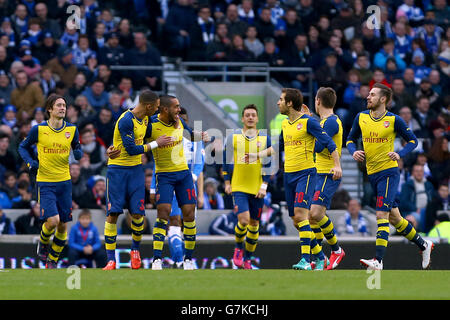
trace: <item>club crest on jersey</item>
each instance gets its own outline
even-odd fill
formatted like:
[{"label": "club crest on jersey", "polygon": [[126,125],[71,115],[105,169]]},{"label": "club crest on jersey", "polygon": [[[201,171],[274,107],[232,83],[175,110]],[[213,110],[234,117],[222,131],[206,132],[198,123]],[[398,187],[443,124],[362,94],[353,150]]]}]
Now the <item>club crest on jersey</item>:
[{"label": "club crest on jersey", "polygon": [[69,132],[65,132],[65,136],[68,140],[71,136],[71,133]]},{"label": "club crest on jersey", "polygon": [[302,123],[299,123],[297,126],[297,130],[301,130],[303,126]]},{"label": "club crest on jersey", "polygon": [[387,128],[390,126],[390,121],[385,121],[384,123],[384,127]]}]

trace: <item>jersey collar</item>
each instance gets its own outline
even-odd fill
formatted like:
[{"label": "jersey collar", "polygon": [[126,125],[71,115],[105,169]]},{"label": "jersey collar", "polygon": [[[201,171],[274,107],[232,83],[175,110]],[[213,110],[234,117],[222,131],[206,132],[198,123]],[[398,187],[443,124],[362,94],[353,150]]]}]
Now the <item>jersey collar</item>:
[{"label": "jersey collar", "polygon": [[369,110],[369,115],[372,120],[376,122],[381,121],[386,115],[388,111],[386,110],[384,114],[379,118],[375,118],[372,116],[372,112],[370,111]]},{"label": "jersey collar", "polygon": [[63,125],[59,128],[56,129],[51,126],[48,121],[48,119],[46,122],[48,127],[53,131],[57,133],[63,131],[66,126],[66,121],[63,120]]}]

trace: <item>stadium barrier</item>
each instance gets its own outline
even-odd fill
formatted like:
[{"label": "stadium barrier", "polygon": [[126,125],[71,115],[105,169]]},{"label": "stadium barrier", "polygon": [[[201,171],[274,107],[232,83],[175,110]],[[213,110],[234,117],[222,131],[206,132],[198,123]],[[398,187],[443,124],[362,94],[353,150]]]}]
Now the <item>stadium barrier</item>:
[{"label": "stadium barrier", "polygon": [[[299,241],[298,237],[290,236],[283,237],[261,236],[255,254],[252,258],[252,264],[254,268],[263,269],[289,269],[298,261],[300,253]],[[36,258],[36,244],[39,239],[37,235],[2,235],[0,239],[0,269],[32,268],[45,267]],[[234,236],[198,236],[194,257],[195,265],[200,269],[233,269],[232,258],[234,246]],[[421,255],[416,246],[408,242],[403,237],[391,236],[384,261],[384,269],[397,269],[416,270],[421,269]],[[339,269],[360,269],[359,259],[373,257],[375,250],[375,238],[347,237],[340,237],[340,243],[346,252],[346,256],[340,265]],[[450,270],[450,244],[437,242],[432,257],[432,270]],[[131,236],[118,236],[117,242],[116,259],[118,268],[130,268],[130,253]],[[152,242],[152,236],[143,236],[140,250],[144,269],[150,269],[153,255]],[[170,266],[171,262],[168,245],[166,243],[163,254],[163,262],[166,267]],[[65,248],[61,254],[60,267],[68,267]],[[324,250],[329,255],[329,249],[327,245]]]}]

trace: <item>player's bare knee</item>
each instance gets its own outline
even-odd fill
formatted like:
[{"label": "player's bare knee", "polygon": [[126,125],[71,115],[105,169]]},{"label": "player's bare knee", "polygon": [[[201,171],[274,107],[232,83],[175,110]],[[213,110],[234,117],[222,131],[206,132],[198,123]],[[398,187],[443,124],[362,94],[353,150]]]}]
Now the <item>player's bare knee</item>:
[{"label": "player's bare knee", "polygon": [[250,217],[248,212],[244,212],[238,215],[238,219],[239,223],[243,226],[247,226],[248,225],[250,221]]},{"label": "player's bare knee", "polygon": [[312,206],[310,211],[309,218],[310,222],[312,223],[316,223],[322,219],[324,215],[321,209],[321,206]]},{"label": "player's bare knee", "polygon": [[254,226],[254,227],[259,226],[259,220],[251,219],[250,218],[249,225]]},{"label": "player's bare knee", "polygon": [[172,226],[180,227],[181,225],[181,220],[180,216],[169,216],[169,225]]}]

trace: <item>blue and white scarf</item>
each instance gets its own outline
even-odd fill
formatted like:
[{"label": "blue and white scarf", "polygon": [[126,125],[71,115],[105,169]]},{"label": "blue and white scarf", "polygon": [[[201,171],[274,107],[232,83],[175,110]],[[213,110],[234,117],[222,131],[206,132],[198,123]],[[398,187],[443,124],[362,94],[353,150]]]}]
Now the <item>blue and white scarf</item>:
[{"label": "blue and white scarf", "polygon": [[198,23],[202,31],[202,34],[203,42],[206,44],[210,43],[209,42],[214,40],[215,30],[214,20],[210,17],[209,19],[208,17],[208,23],[210,24],[210,28],[209,32],[208,32],[206,24],[199,16],[198,21]]},{"label": "blue and white scarf", "polygon": [[[368,233],[366,223],[364,218],[360,212],[358,215],[358,232],[364,235]],[[349,212],[346,212],[345,215],[346,228],[346,232],[349,234],[353,234],[355,233],[351,222],[351,216]]]}]

